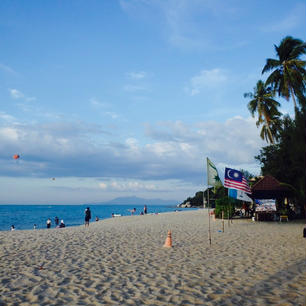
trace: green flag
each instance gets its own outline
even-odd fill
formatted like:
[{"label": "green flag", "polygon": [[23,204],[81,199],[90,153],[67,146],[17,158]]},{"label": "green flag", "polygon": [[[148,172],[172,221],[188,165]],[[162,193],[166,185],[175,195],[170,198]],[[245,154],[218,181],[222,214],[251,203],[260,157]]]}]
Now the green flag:
[{"label": "green flag", "polygon": [[213,163],[207,158],[207,184],[210,186],[214,186],[215,188],[223,185],[219,177],[217,169]]}]

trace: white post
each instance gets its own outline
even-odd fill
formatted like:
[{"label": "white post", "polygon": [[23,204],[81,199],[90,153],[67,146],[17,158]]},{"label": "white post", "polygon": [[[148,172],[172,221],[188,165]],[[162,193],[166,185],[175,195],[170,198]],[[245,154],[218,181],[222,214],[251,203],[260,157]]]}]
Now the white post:
[{"label": "white post", "polygon": [[[208,212],[208,218],[209,226],[208,233],[209,243],[211,247],[211,236],[210,221],[210,210],[209,195],[208,177],[209,170],[208,169],[208,157],[207,160],[207,196]],[[203,195],[204,197],[204,194]]]}]

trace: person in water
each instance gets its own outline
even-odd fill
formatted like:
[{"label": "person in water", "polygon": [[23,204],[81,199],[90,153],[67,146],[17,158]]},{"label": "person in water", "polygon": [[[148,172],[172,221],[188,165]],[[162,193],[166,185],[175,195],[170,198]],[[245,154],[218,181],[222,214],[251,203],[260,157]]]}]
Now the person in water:
[{"label": "person in water", "polygon": [[133,216],[136,211],[136,208],[131,209],[133,210],[128,210],[131,212],[131,216],[132,214]]},{"label": "person in water", "polygon": [[89,222],[91,218],[91,212],[89,207],[88,206],[85,210],[85,226],[89,226]]},{"label": "person in water", "polygon": [[15,230],[15,226],[13,224],[11,227],[11,231],[14,231]]},{"label": "person in water", "polygon": [[148,206],[144,205],[143,213],[146,214],[147,214],[147,207]]},{"label": "person in water", "polygon": [[49,217],[46,223],[47,224],[47,228],[50,228],[51,226],[51,220]]}]

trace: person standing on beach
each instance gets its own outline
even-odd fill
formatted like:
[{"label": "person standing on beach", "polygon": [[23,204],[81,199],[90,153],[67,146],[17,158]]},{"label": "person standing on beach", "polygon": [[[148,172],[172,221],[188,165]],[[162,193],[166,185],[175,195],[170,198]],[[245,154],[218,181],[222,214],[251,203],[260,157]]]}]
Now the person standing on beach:
[{"label": "person standing on beach", "polygon": [[59,224],[59,218],[56,216],[54,220],[55,222],[55,223],[56,228]]},{"label": "person standing on beach", "polygon": [[144,214],[147,214],[147,207],[148,206],[144,205],[144,211],[143,209]]},{"label": "person standing on beach", "polygon": [[89,222],[91,218],[91,212],[89,207],[88,206],[85,210],[85,227],[88,226],[89,226]]},{"label": "person standing on beach", "polygon": [[50,228],[51,226],[51,220],[52,219],[48,218],[46,224],[47,224],[47,228]]}]

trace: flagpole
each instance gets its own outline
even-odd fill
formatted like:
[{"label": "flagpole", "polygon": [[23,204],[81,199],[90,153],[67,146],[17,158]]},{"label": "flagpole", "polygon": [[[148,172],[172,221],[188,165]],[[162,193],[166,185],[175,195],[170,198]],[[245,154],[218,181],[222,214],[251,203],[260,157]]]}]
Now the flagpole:
[{"label": "flagpole", "polygon": [[230,198],[228,194],[228,226],[230,226],[230,214],[231,208],[230,210],[231,206],[230,208],[231,203],[230,205]]},{"label": "flagpole", "polygon": [[230,226],[230,203],[228,203],[228,226]]},{"label": "flagpole", "polygon": [[[208,165],[208,157],[207,160],[207,195],[208,211],[208,218],[209,226],[208,233],[209,243],[211,247],[211,236],[210,221],[210,210],[209,195],[208,177],[209,173],[208,170],[209,172]],[[204,194],[203,192],[203,196],[204,198]]]}]

